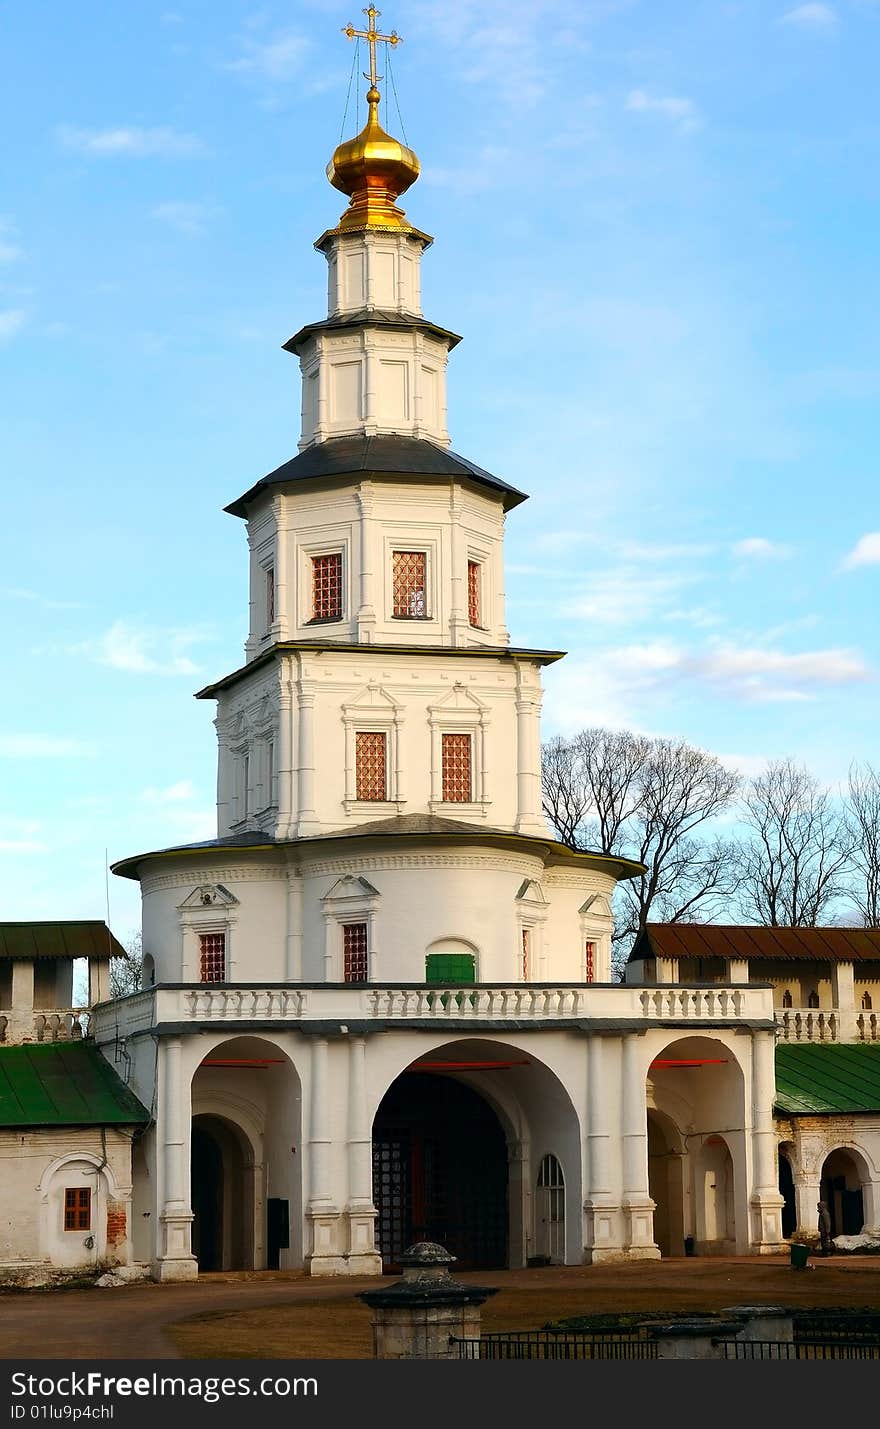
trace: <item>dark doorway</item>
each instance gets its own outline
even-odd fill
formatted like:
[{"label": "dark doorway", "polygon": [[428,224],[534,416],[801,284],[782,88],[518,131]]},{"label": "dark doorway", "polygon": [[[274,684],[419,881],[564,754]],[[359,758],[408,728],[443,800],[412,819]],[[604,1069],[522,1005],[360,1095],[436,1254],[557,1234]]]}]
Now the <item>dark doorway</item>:
[{"label": "dark doorway", "polygon": [[781,1216],[781,1231],[784,1239],[788,1239],[797,1229],[796,1202],[793,1175],[790,1162],[784,1154],[780,1153],[778,1161],[779,1172],[778,1177],[778,1189],[784,1200]]},{"label": "dark doorway", "polygon": [[222,1270],[223,1252],[223,1159],[221,1148],[211,1132],[204,1127],[194,1123],[192,1130],[191,1157],[192,1204],[194,1217],[192,1225],[192,1250],[201,1271]]},{"label": "dark doorway", "polygon": [[844,1149],[837,1149],[828,1156],[823,1166],[820,1184],[820,1196],[828,1205],[832,1223],[831,1236],[860,1234],[864,1226],[863,1198],[859,1174],[854,1159]]},{"label": "dark doorway", "polygon": [[248,1248],[248,1237],[253,1226],[253,1180],[247,1177],[245,1151],[242,1135],[232,1122],[220,1116],[201,1114],[193,1118],[191,1149],[191,1203],[194,1216],[192,1228],[192,1247],[201,1271],[244,1269],[253,1268],[253,1254]]},{"label": "dark doorway", "polygon": [[373,1192],[377,1213],[377,1239],[386,1272],[398,1269],[400,1253],[413,1243],[423,1240],[438,1242],[458,1258],[456,1269],[505,1268],[508,1256],[508,1162],[505,1135],[492,1109],[473,1089],[451,1078],[424,1073],[404,1073],[392,1084],[377,1112],[373,1129]]}]

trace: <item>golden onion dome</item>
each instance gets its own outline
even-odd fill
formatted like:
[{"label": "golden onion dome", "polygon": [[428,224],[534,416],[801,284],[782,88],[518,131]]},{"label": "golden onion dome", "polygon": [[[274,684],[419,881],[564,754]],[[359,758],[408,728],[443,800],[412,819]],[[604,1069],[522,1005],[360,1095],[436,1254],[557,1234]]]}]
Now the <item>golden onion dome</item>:
[{"label": "golden onion dome", "polygon": [[339,144],[327,168],[327,177],[334,187],[350,196],[350,202],[338,225],[340,232],[369,228],[411,228],[402,209],[396,207],[395,200],[412,185],[419,176],[420,166],[416,153],[385,132],[378,119],[379,91],[373,84],[366,95],[370,113],[366,124],[357,137]]}]

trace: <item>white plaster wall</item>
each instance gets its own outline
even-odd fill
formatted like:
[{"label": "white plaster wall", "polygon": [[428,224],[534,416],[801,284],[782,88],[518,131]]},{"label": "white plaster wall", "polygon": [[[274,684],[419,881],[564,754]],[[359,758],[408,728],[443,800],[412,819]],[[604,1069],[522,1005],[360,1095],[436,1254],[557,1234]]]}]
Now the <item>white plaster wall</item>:
[{"label": "white plaster wall", "polygon": [[[42,1263],[61,1268],[86,1267],[105,1260],[126,1263],[130,1260],[131,1136],[115,1128],[106,1128],[106,1167],[99,1128],[68,1128],[24,1129],[0,1129],[0,1272],[3,1266]],[[64,1189],[81,1186],[92,1190],[92,1227],[90,1231],[64,1231]],[[108,1206],[116,1214],[125,1211],[128,1234],[110,1246],[106,1235]],[[90,1237],[94,1243],[90,1248],[85,1243]]]},{"label": "white plaster wall", "polygon": [[423,235],[404,231],[371,232],[362,231],[330,235],[322,245],[328,265],[328,313],[331,317],[372,307],[417,316],[421,314],[420,279],[421,255],[427,241]]},{"label": "white plaster wall", "polygon": [[[250,560],[248,659],[253,658],[277,640],[309,639],[433,645],[505,645],[508,640],[505,622],[503,556],[504,512],[502,499],[452,481],[374,477],[335,483],[330,489],[308,490],[302,483],[266,496],[253,506],[248,525]],[[392,616],[391,549],[424,549],[428,557],[428,619],[404,620]],[[313,623],[310,556],[335,551],[342,552],[344,613],[341,621]],[[482,574],[481,629],[468,626],[467,560],[477,560]],[[271,565],[275,571],[275,622],[267,620],[265,570]]]}]

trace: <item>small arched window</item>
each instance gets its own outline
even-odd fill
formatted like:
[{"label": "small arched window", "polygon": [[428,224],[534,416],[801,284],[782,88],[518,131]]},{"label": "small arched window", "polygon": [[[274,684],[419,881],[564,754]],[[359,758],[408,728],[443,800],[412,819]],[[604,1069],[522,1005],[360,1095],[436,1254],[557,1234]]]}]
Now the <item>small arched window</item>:
[{"label": "small arched window", "polygon": [[808,997],[807,1006],[812,1009],[818,1009],[820,1005],[818,991],[812,990]]},{"label": "small arched window", "polygon": [[790,989],[786,988],[783,993],[782,998],[782,1008],[791,1008],[793,1005],[792,995]]},{"label": "small arched window", "polygon": [[869,992],[865,991],[862,996],[861,1001],[861,1009],[868,1011],[872,1010],[872,999]]}]

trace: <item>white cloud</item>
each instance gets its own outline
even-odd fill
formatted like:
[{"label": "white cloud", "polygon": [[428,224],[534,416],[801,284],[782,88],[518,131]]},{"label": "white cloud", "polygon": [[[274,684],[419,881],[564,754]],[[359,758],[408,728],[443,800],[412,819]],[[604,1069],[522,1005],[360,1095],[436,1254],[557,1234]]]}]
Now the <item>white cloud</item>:
[{"label": "white cloud", "polygon": [[243,54],[237,59],[227,63],[224,67],[231,72],[257,76],[263,79],[278,81],[289,79],[299,72],[310,46],[309,41],[297,32],[289,31],[277,35],[272,41],[261,43],[245,38],[242,44]]},{"label": "white cloud", "polygon": [[714,684],[728,686],[735,695],[748,700],[812,699],[815,688],[849,684],[869,679],[870,671],[858,652],[837,648],[793,654],[763,648],[743,648],[722,644],[704,655],[683,657],[681,667],[683,671]]},{"label": "white cloud", "polygon": [[118,671],[140,674],[173,675],[195,675],[199,669],[186,652],[190,647],[206,638],[205,632],[198,629],[182,629],[162,630],[150,627],[137,628],[117,619],[102,636],[68,647],[68,654],[83,655]]},{"label": "white cloud", "polygon": [[649,572],[634,566],[623,566],[599,572],[590,576],[582,590],[557,608],[561,614],[602,624],[625,625],[640,621],[663,609],[673,597],[677,599],[683,587],[693,583],[696,577],[682,572]]},{"label": "white cloud", "polygon": [[168,127],[144,128],[121,127],[103,130],[88,130],[63,124],[56,132],[62,146],[88,157],[147,157],[186,158],[203,156],[207,151],[202,140],[196,135],[178,132]]},{"label": "white cloud", "polygon": [[167,201],[157,204],[151,211],[151,216],[189,237],[196,237],[204,234],[208,222],[219,210],[212,205],[190,201]]},{"label": "white cloud", "polygon": [[42,609],[59,610],[76,610],[85,608],[84,603],[75,601],[58,600],[45,596],[40,592],[20,587],[8,587],[0,591],[0,595],[13,599],[20,600],[39,605]]},{"label": "white cloud", "polygon": [[38,821],[27,819],[12,819],[0,818],[0,853],[15,855],[31,855],[46,852],[46,844],[36,836],[42,827]]},{"label": "white cloud", "polygon": [[823,3],[805,3],[786,12],[781,18],[780,23],[793,25],[802,28],[817,31],[826,31],[836,27],[838,20],[837,12],[830,6]]},{"label": "white cloud", "polygon": [[0,312],[0,342],[11,338],[21,331],[26,321],[26,315],[23,309],[7,309]]},{"label": "white cloud", "polygon": [[636,89],[629,92],[626,101],[627,110],[644,113],[655,113],[676,123],[679,128],[684,131],[694,130],[700,126],[702,122],[696,106],[692,100],[686,97],[664,96],[653,96],[641,89]]},{"label": "white cloud", "polygon": [[37,759],[50,758],[85,757],[93,754],[93,749],[88,745],[76,739],[28,732],[19,734],[0,734],[0,757],[19,759],[33,758]]},{"label": "white cloud", "polygon": [[747,558],[768,559],[787,558],[791,553],[790,548],[784,545],[762,537],[751,537],[740,540],[731,546],[731,551],[733,555]]},{"label": "white cloud", "polygon": [[860,566],[880,563],[880,532],[871,532],[862,536],[845,558],[842,564],[844,569],[853,569]]}]

